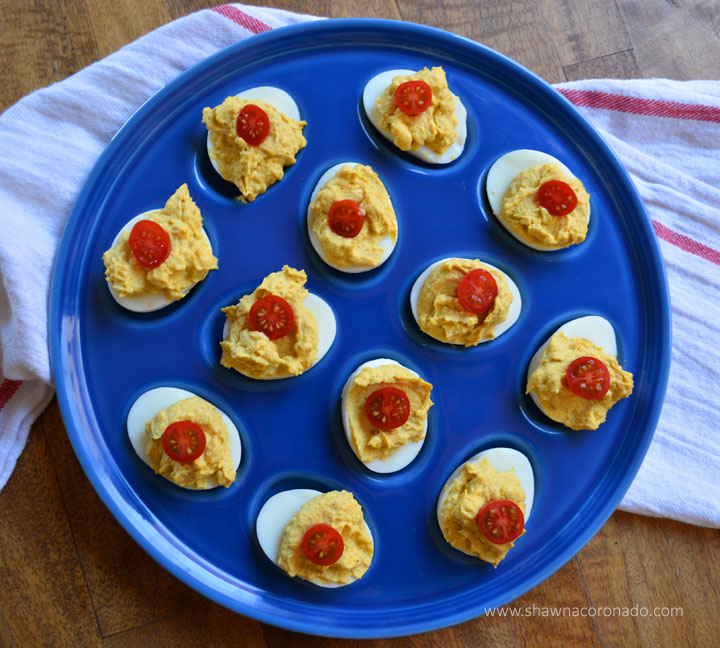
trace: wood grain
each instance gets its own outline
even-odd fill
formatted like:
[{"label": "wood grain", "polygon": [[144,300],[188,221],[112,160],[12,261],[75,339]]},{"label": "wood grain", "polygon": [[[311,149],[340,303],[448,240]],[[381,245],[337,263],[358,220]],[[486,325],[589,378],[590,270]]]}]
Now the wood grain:
[{"label": "wood grain", "polygon": [[46,439],[46,432],[59,436],[64,433],[57,411],[50,408],[36,422],[28,444],[18,463],[14,474],[0,495],[0,603],[7,632],[15,644],[22,646],[101,646],[101,640],[90,597],[78,557],[64,502],[60,494],[51,454]]},{"label": "wood grain", "polygon": [[399,2],[400,10],[403,20],[442,28],[477,41],[509,56],[552,83],[565,80],[562,71],[562,66],[550,37],[548,26],[542,19],[541,14],[534,0],[514,0],[508,3],[491,1],[467,2],[456,0],[441,2],[423,0],[419,2]]},{"label": "wood grain", "polygon": [[633,50],[643,77],[659,77],[679,79],[720,79],[720,4],[715,0],[708,1],[680,2],[676,0],[645,0],[641,2],[630,0],[616,0],[619,10],[633,45]]},{"label": "wood grain", "polygon": [[[103,636],[112,635],[142,625],[153,623],[167,617],[177,615],[187,608],[196,606],[199,596],[164,570],[158,569],[156,564],[129,536],[118,524],[95,493],[75,457],[66,434],[61,429],[48,436],[48,444],[55,463],[60,493],[67,504],[67,518],[73,530],[77,554],[93,604],[98,626]],[[53,403],[50,410],[58,417],[57,405]]]},{"label": "wood grain", "polygon": [[[720,632],[720,535],[717,531],[617,512],[578,555],[544,583],[500,611],[454,627],[411,637],[363,642],[309,637],[263,624],[225,610],[175,580],[144,553],[106,510],[84,475],[66,437],[57,406],[53,403],[33,427],[29,442],[8,485],[0,494],[0,646],[106,646],[110,647],[208,645],[278,648],[431,647],[463,648],[488,645],[512,648],[523,646],[715,646]],[[592,77],[636,77],[720,78],[720,9],[717,2],[524,0],[358,1],[346,4],[327,0],[272,0],[255,3],[331,17],[368,16],[407,20],[446,29],[481,42],[511,56],[551,82]],[[204,0],[85,0],[0,1],[4,23],[0,36],[4,65],[0,70],[0,107],[5,108],[31,90],[58,81],[165,22],[216,3]],[[632,610],[636,607],[683,608],[671,617],[587,616],[588,609],[613,608]],[[552,607],[587,611],[585,616],[549,616]]]},{"label": "wood grain", "polygon": [[165,3],[147,2],[139,2],[135,0],[113,0],[111,12],[107,0],[86,0],[86,8],[90,21],[93,34],[102,34],[102,38],[96,38],[98,57],[101,58],[115,51],[128,42],[127,33],[140,34],[156,28],[168,22],[172,17]]},{"label": "wood grain", "polygon": [[359,642],[353,640],[328,638],[311,636],[292,632],[279,628],[265,624],[263,624],[263,635],[267,648],[355,648]]},{"label": "wood grain", "polygon": [[570,65],[564,66],[563,70],[567,81],[601,78],[617,78],[628,79],[643,78],[636,61],[632,49],[607,55]]},{"label": "wood grain", "polygon": [[564,616],[558,617],[542,616],[545,608],[586,608],[593,605],[584,586],[578,559],[576,557],[549,579],[510,606],[528,611],[533,615],[531,624],[524,619],[514,618],[515,630],[520,646],[537,647],[547,646],[549,636],[554,646],[601,646],[602,642],[591,617],[578,617]]},{"label": "wood grain", "polygon": [[246,648],[265,648],[266,646],[260,626],[257,622],[229,611],[194,593],[194,598],[188,601],[181,612],[164,618],[154,623],[140,626],[127,631],[106,637],[103,642],[105,648],[133,648],[142,647],[163,648],[173,648],[188,646],[214,646]]},{"label": "wood grain", "polygon": [[51,0],[43,0],[25,4],[4,0],[0,4],[4,24],[0,32],[0,51],[3,55],[4,70],[0,87],[0,99],[4,108],[34,89],[45,86],[62,79],[97,59],[97,46],[90,27],[89,18],[78,2],[68,3],[66,7]]},{"label": "wood grain", "polygon": [[[636,615],[623,618],[597,616],[600,634],[613,645],[679,645],[708,646],[716,643],[718,632],[718,619],[707,611],[720,609],[720,593],[716,580],[709,573],[708,567],[720,565],[720,547],[717,530],[686,526],[676,522],[655,520],[617,512],[578,556],[593,604],[597,607],[629,606],[632,610],[637,605]],[[655,616],[655,608],[682,608],[682,616]],[[615,575],[612,580],[603,577],[609,570]],[[647,615],[643,616],[641,608],[647,608]]]},{"label": "wood grain", "polygon": [[541,14],[548,27],[551,40],[557,52],[561,65],[565,66],[601,57],[618,52],[631,49],[632,44],[615,3],[611,0],[607,2],[576,2],[572,0],[538,0]]}]

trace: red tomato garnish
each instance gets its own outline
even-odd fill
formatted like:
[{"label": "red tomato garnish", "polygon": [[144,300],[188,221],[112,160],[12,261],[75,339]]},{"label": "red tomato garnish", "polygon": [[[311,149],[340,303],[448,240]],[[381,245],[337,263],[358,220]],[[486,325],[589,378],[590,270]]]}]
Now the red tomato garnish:
[{"label": "red tomato garnish", "polygon": [[396,88],[395,95],[395,105],[404,113],[410,115],[416,115],[425,111],[431,105],[432,99],[432,91],[430,87],[426,82],[419,80],[411,80],[401,84]]},{"label": "red tomato garnish", "polygon": [[249,312],[249,325],[252,330],[262,332],[271,340],[279,339],[290,333],[295,325],[295,319],[293,311],[288,302],[281,297],[274,295],[267,295],[254,303]]},{"label": "red tomato garnish", "polygon": [[316,524],[309,528],[305,533],[301,542],[301,549],[303,554],[312,562],[316,564],[325,566],[333,564],[340,558],[344,550],[344,543],[341,534],[331,526],[327,524]]},{"label": "red tomato garnish", "polygon": [[269,133],[270,129],[270,122],[268,116],[265,111],[256,105],[252,104],[247,104],[239,112],[236,123],[236,133],[240,137],[248,144],[254,147],[258,146],[265,140]]},{"label": "red tomato garnish", "polygon": [[549,212],[552,216],[563,216],[572,212],[575,208],[577,204],[577,196],[571,187],[565,182],[558,180],[551,180],[542,184],[538,190],[537,195],[537,202]]},{"label": "red tomato garnish", "polygon": [[497,500],[488,502],[481,508],[476,517],[476,522],[487,539],[493,544],[505,544],[514,540],[522,533],[524,525],[524,514],[517,504],[509,500]]},{"label": "red tomato garnish", "polygon": [[364,211],[358,202],[348,199],[333,202],[328,213],[328,224],[331,230],[340,236],[347,238],[353,238],[359,234],[363,226],[365,216]]},{"label": "red tomato garnish", "polygon": [[375,391],[367,397],[364,406],[365,412],[371,424],[382,430],[392,430],[405,424],[410,414],[410,402],[405,392],[398,388],[392,387],[385,387]]},{"label": "red tomato garnish", "polygon": [[593,357],[588,356],[577,358],[570,363],[566,369],[565,382],[569,390],[583,398],[590,400],[598,400],[604,397],[610,387],[610,376],[606,365],[600,360]]},{"label": "red tomato garnish", "polygon": [[131,252],[141,266],[148,268],[154,268],[162,264],[167,258],[171,249],[170,235],[156,222],[149,220],[141,220],[134,225],[131,231],[128,242]]},{"label": "red tomato garnish", "polygon": [[477,268],[465,275],[458,285],[457,290],[457,295],[462,307],[473,313],[480,315],[486,314],[493,308],[497,294],[497,285],[495,280],[491,273],[481,268]]},{"label": "red tomato garnish", "polygon": [[162,444],[164,452],[173,460],[182,463],[189,463],[197,459],[204,451],[206,444],[206,437],[201,427],[192,421],[186,420],[177,422],[168,426],[162,436]]}]

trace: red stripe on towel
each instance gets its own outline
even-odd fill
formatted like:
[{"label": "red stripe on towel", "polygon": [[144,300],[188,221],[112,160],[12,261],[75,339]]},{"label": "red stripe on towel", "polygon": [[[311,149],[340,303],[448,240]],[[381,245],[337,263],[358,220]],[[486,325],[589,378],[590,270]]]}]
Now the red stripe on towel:
[{"label": "red stripe on towel", "polygon": [[658,237],[675,246],[687,252],[700,257],[717,265],[720,265],[720,252],[691,238],[676,232],[656,221],[652,221],[656,233]]},{"label": "red stripe on towel", "polygon": [[237,24],[255,34],[257,34],[271,30],[272,27],[230,5],[220,5],[222,6],[210,7],[211,10],[231,20]]},{"label": "red stripe on towel", "polygon": [[0,410],[2,410],[16,392],[22,383],[21,381],[6,379],[0,385]]},{"label": "red stripe on towel", "polygon": [[642,115],[720,123],[720,108],[711,106],[690,104],[625,96],[597,91],[558,88],[559,92],[575,105],[582,107],[597,108]]}]

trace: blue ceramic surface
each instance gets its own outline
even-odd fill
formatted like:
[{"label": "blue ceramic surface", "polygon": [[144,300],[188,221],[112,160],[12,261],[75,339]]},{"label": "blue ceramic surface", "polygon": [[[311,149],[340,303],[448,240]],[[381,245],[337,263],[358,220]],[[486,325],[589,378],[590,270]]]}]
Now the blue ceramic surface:
[{"label": "blue ceramic surface", "polygon": [[[514,599],[556,571],[589,540],[615,508],[640,465],[658,419],[669,369],[670,317],[664,271],[651,224],[624,170],[598,135],[557,92],[512,61],[471,41],[426,27],[386,21],[338,19],[274,30],[230,47],[189,70],[143,105],[114,138],[90,175],[67,224],[53,276],[50,317],[51,353],[60,406],[73,446],[91,482],[115,517],[156,560],[195,589],[233,610],[292,630],[332,636],[379,637],[426,631],[466,620]],[[231,304],[285,264],[308,271],[308,288],[331,303],[339,324],[334,347],[318,365],[297,379],[254,382],[219,366],[222,307]],[[185,299],[156,313],[140,315],[123,310],[109,297],[101,257],[120,228],[134,215],[161,206],[183,181],[200,208],[220,266]],[[349,489],[362,504],[377,547],[367,575],[349,587],[327,590],[290,578],[263,555],[254,534],[255,517],[265,500],[279,490],[301,487]],[[133,453],[124,428],[129,407],[141,393],[160,384],[190,389],[224,409],[240,428],[244,449],[236,483],[228,489],[188,492],[153,474]],[[586,314],[604,315],[617,329],[620,363],[635,374],[635,392],[616,406],[598,431],[570,432],[546,418],[523,393],[527,365],[535,349],[564,321]],[[434,513],[439,491],[454,468],[477,451],[497,445],[511,446],[527,454],[535,471],[536,500],[526,533],[497,569],[453,550],[442,539]],[[228,95],[259,85],[275,85],[291,93],[300,107],[308,143],[284,178],[249,205],[236,202],[234,187],[218,179],[207,158],[201,108],[218,104]],[[434,385],[427,441],[417,459],[401,472],[384,476],[366,471],[345,443],[338,409],[344,380],[362,361],[380,356],[393,358],[415,370]],[[586,242],[555,254],[536,252],[518,243],[495,220],[484,197],[484,178],[493,160],[517,147],[539,149],[557,156],[581,178],[592,197],[592,221]],[[400,234],[395,252],[383,267],[359,276],[333,271],[318,258],[307,239],[305,216],[309,195],[324,169],[347,159],[371,164],[384,182],[396,208]],[[499,339],[466,350],[441,344],[420,333],[409,311],[410,285],[429,263],[448,256],[474,256],[501,267],[519,284],[524,306],[517,324]],[[468,143],[462,156],[449,166],[430,167],[402,154],[375,132],[362,113],[360,95],[367,80],[382,70],[443,65],[451,88],[468,108]]]}]

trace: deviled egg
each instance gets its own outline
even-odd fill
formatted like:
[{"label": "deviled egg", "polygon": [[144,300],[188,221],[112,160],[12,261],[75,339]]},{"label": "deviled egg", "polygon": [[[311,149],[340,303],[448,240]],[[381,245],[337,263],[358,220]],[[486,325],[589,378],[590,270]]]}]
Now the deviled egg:
[{"label": "deviled egg", "polygon": [[217,258],[213,256],[211,243],[202,225],[202,217],[200,211],[189,195],[187,184],[182,184],[167,201],[164,208],[145,212],[131,219],[116,235],[110,248],[103,255],[105,274],[111,296],[121,306],[133,312],[150,312],[158,310],[186,296],[192,288],[206,277],[209,271],[217,269]]},{"label": "deviled egg", "polygon": [[587,234],[590,215],[589,195],[584,188],[582,183],[565,164],[553,156],[540,151],[522,149],[506,153],[493,163],[488,172],[486,183],[487,197],[493,212],[503,227],[516,239],[535,250],[544,251],[557,250],[583,241]]},{"label": "deviled egg", "polygon": [[319,362],[330,349],[336,336],[337,327],[333,310],[325,300],[304,288],[307,276],[304,271],[284,266],[282,270],[268,275],[253,293],[243,296],[237,304],[222,309],[227,317],[223,331],[221,364],[251,378],[260,379],[278,379],[299,375]]},{"label": "deviled egg", "polygon": [[377,473],[389,473],[399,471],[413,461],[423,446],[427,431],[427,413],[432,404],[430,397],[432,385],[423,380],[416,372],[391,359],[381,358],[363,363],[350,375],[343,388],[341,400],[341,415],[346,438],[351,448],[360,461],[370,470]]},{"label": "deviled egg", "polygon": [[609,321],[600,316],[585,316],[565,323],[534,353],[529,364],[527,387],[526,391],[535,403],[548,417],[573,429],[596,429],[606,418],[607,412],[621,399],[629,396],[633,388],[633,377],[631,373],[624,371],[617,361],[617,344],[615,330]]},{"label": "deviled egg", "polygon": [[410,294],[411,311],[421,330],[441,342],[471,346],[493,339],[505,332],[517,321],[522,309],[522,299],[517,285],[511,277],[495,266],[478,260],[459,258],[446,258],[432,264],[422,272],[412,286]]},{"label": "deviled egg", "polygon": [[324,493],[311,489],[295,489],[278,493],[269,498],[262,507],[256,520],[256,534],[261,548],[270,560],[292,576],[298,576],[319,586],[332,588],[350,584],[363,576],[371,563],[374,549],[373,538],[369,528],[364,519],[362,509],[351,493],[344,491],[332,491]]},{"label": "deviled egg", "polygon": [[480,452],[461,465],[451,474],[440,493],[436,508],[438,523],[446,541],[456,549],[497,566],[522,533],[532,510],[534,498],[534,474],[530,462],[523,453],[508,447],[495,447]]},{"label": "deviled egg", "polygon": [[270,85],[248,89],[225,99],[222,104],[213,108],[204,107],[202,119],[208,129],[207,146],[210,162],[222,178],[236,185],[240,193],[238,199],[243,202],[251,202],[272,184],[283,177],[285,167],[295,163],[295,155],[307,144],[302,132],[306,122],[300,120],[300,111],[294,99],[285,91]]},{"label": "deviled egg", "polygon": [[232,485],[243,453],[238,428],[226,413],[190,391],[173,387],[158,387],[143,393],[131,406],[127,420],[127,430],[130,443],[140,459],[157,473],[179,486],[193,490],[199,490]]},{"label": "deviled egg", "polygon": [[426,68],[418,72],[406,69],[395,69],[382,72],[370,79],[364,89],[362,99],[363,106],[368,119],[383,136],[405,152],[431,164],[447,164],[458,158],[464,149],[467,138],[467,111],[460,99],[449,90],[444,70],[438,66],[430,70]]},{"label": "deviled egg", "polygon": [[372,168],[356,162],[345,162],[333,166],[323,173],[312,192],[307,212],[307,226],[310,242],[317,253],[325,263],[343,272],[360,273],[374,269],[386,261],[394,250],[398,234],[397,219],[389,196],[382,182]]}]

